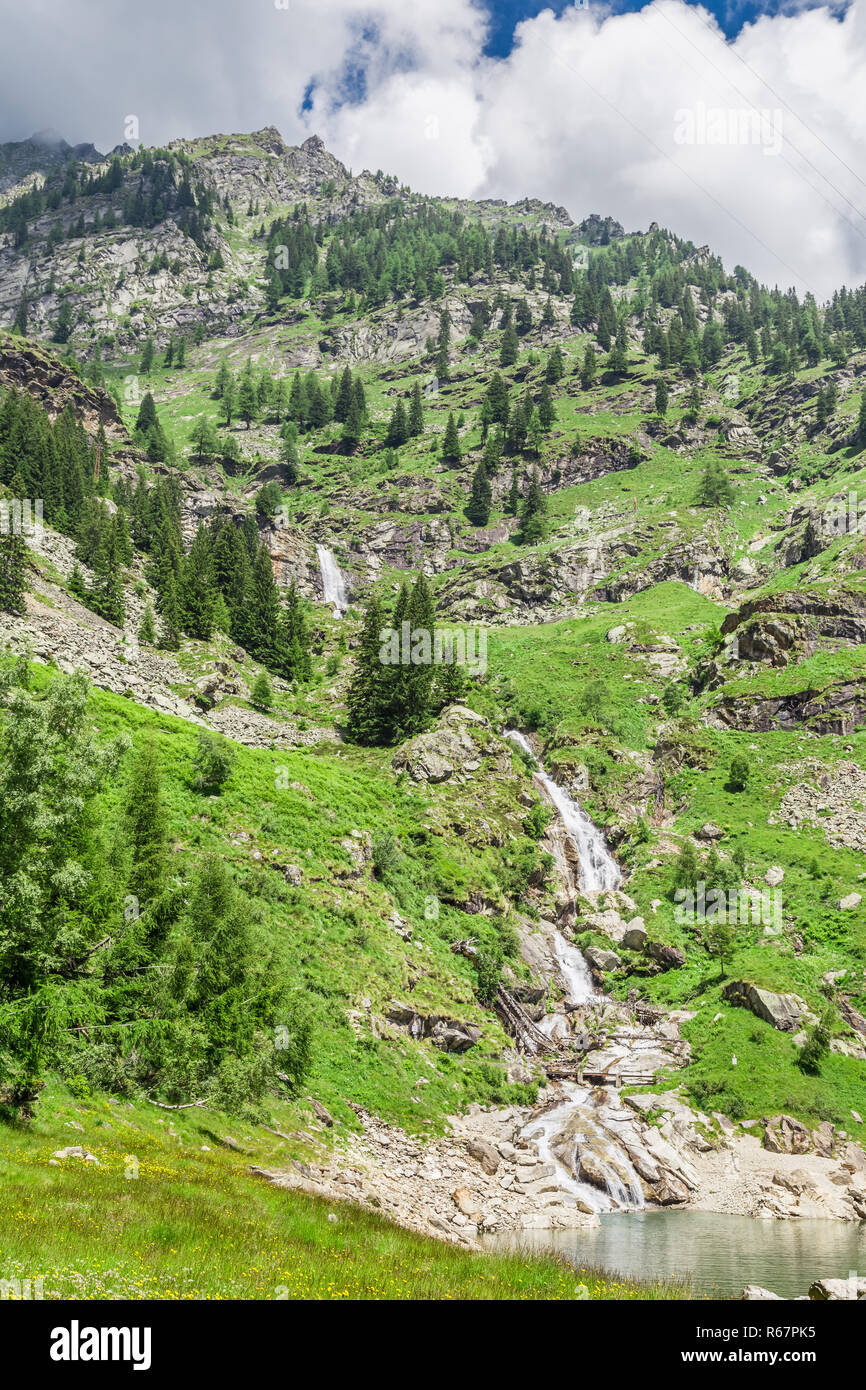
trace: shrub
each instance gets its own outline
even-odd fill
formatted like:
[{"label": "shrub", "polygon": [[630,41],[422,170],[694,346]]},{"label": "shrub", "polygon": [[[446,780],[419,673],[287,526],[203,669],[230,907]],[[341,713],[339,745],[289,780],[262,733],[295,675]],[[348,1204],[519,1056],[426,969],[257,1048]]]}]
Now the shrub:
[{"label": "shrub", "polygon": [[197,738],[197,749],[193,765],[193,786],[196,791],[213,794],[218,793],[229,779],[236,759],[235,751],[228,742],[204,730],[199,730]]}]

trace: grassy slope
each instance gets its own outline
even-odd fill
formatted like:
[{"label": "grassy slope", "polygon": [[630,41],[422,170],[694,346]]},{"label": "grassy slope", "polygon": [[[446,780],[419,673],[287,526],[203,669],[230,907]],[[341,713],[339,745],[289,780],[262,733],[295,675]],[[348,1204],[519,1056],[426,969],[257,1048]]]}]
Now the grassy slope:
[{"label": "grassy slope", "polygon": [[[558,1259],[474,1253],[416,1235],[359,1208],[281,1190],[249,1174],[249,1165],[284,1166],[291,1147],[257,1127],[203,1110],[183,1111],[169,1117],[150,1107],[106,1100],[79,1101],[58,1085],[44,1097],[37,1119],[25,1128],[0,1127],[0,1181],[4,1194],[0,1224],[0,1264],[5,1279],[43,1280],[43,1296],[65,1299],[473,1299],[574,1299],[582,1282],[591,1300],[688,1298],[688,1287],[671,1283],[642,1284],[607,1273],[571,1269]],[[51,1152],[81,1142],[99,1159],[99,1167],[71,1158],[50,1166]],[[220,1145],[227,1135],[240,1146],[241,1152]]]}]

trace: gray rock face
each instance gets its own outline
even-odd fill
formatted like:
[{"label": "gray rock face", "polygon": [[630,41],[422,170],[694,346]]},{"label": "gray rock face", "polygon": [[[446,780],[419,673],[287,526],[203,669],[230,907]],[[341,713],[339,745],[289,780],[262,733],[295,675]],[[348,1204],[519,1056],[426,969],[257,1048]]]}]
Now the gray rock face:
[{"label": "gray rock face", "polygon": [[440,783],[451,779],[464,780],[478,770],[480,753],[479,743],[487,742],[484,736],[489,729],[488,721],[464,706],[454,705],[445,711],[435,728],[412,739],[399,749],[393,760],[394,768],[407,770],[414,781]]},{"label": "gray rock face", "polygon": [[603,973],[617,969],[621,964],[620,957],[614,952],[597,947],[589,947],[584,954],[587,961],[592,968]]},{"label": "gray rock face", "polygon": [[732,981],[723,989],[723,997],[730,1002],[747,1008],[779,1030],[794,1033],[800,1029],[803,1023],[811,1021],[814,1017],[802,999],[793,994],[779,994],[762,989],[747,981]]}]

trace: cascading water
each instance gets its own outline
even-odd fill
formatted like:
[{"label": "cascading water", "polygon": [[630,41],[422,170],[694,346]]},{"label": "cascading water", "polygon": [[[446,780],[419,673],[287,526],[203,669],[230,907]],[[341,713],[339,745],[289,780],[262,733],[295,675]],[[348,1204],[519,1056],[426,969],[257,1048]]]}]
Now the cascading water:
[{"label": "cascading water", "polygon": [[336,617],[343,617],[348,607],[348,599],[344,579],[334,556],[329,549],[317,544],[316,549],[323,589],[324,601],[332,605]]},{"label": "cascading water", "polygon": [[581,808],[539,765],[525,736],[516,730],[506,730],[504,735],[520,747],[532,758],[535,778],[558,813],[563,824],[577,851],[581,872],[581,886],[584,892],[608,891],[617,888],[623,879],[620,870],[607,848],[603,835]]},{"label": "cascading water", "polygon": [[[583,1108],[588,1091],[566,1086],[567,1100],[529,1124],[523,1132],[536,1142],[541,1159],[557,1167],[563,1185],[585,1209],[600,1212],[625,1207],[643,1207],[644,1199],[640,1181],[626,1154],[614,1145]],[[601,832],[572,798],[550,778],[539,764],[526,737],[515,729],[503,733],[532,759],[534,778],[556,811],[579,860],[581,889],[587,893],[614,890],[622,882],[622,874],[609,852]],[[552,942],[558,966],[571,1003],[588,1005],[604,1002],[595,994],[589,969],[581,951],[557,931]],[[561,1014],[549,1014],[538,1025],[554,1041],[567,1026]],[[576,1177],[582,1163],[591,1162],[593,1184]]]},{"label": "cascading water", "polygon": [[[558,1169],[561,1186],[577,1199],[581,1208],[599,1213],[626,1207],[644,1208],[645,1202],[640,1180],[627,1154],[613,1142],[584,1107],[589,1091],[578,1087],[564,1086],[568,1098],[564,1102],[528,1123],[521,1133],[536,1144],[540,1160]],[[592,1183],[577,1175],[587,1167],[594,1177]]]}]

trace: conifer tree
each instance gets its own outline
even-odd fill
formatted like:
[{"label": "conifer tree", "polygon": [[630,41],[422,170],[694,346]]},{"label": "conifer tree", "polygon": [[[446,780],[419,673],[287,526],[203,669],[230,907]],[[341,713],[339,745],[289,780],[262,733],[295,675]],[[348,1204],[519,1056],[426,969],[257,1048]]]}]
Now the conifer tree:
[{"label": "conifer tree", "polygon": [[385,440],[386,445],[391,448],[396,448],[407,442],[409,435],[406,414],[402,399],[398,399],[391,416]]},{"label": "conifer tree", "polygon": [[547,503],[541,488],[537,470],[533,469],[520,512],[520,528],[519,537],[522,544],[534,545],[544,538]]},{"label": "conifer tree", "polygon": [[156,641],[156,635],[155,618],[152,606],[149,601],[145,606],[139,627],[138,634],[139,641],[147,645],[154,645]]},{"label": "conifer tree", "polygon": [[0,532],[0,611],[12,613],[23,613],[25,609],[24,597],[25,591],[26,546],[21,537],[11,529],[6,533]]},{"label": "conifer tree", "polygon": [[215,596],[210,555],[210,539],[208,530],[202,523],[198,528],[187,555],[183,559],[181,566],[179,597],[182,626],[189,635],[199,640],[210,641],[213,629],[213,612]]},{"label": "conifer tree", "polygon": [[382,605],[377,597],[372,597],[366,608],[355,661],[355,670],[351,680],[347,696],[347,727],[350,738],[359,744],[376,745],[386,742],[388,734],[388,669],[381,659],[382,634],[387,625]]},{"label": "conifer tree", "polygon": [[492,496],[492,492],[486,468],[482,461],[477,467],[473,476],[471,493],[466,509],[466,516],[474,526],[486,526],[489,519]]},{"label": "conifer tree", "polygon": [[408,424],[409,437],[418,437],[423,434],[424,428],[423,398],[419,381],[416,379],[413,385],[410,404]]},{"label": "conifer tree", "polygon": [[134,428],[136,433],[141,433],[146,436],[153,425],[157,423],[157,416],[154,399],[152,393],[147,391],[142,399],[137,416]]},{"label": "conifer tree", "polygon": [[260,671],[253,684],[251,692],[251,702],[258,708],[265,711],[270,710],[273,702],[273,689],[265,671]]},{"label": "conifer tree", "polygon": [[310,636],[301,598],[293,581],[288,590],[281,616],[280,645],[280,670],[285,679],[303,682],[309,680],[312,672]]},{"label": "conifer tree", "polygon": [[597,378],[597,360],[595,351],[592,344],[586,344],[580,376],[581,389],[586,390],[591,388]]},{"label": "conifer tree", "polygon": [[237,398],[237,411],[239,415],[245,422],[248,430],[257,412],[257,394],[251,366],[249,361],[239,379]]},{"label": "conifer tree", "polygon": [[697,501],[699,505],[712,508],[727,507],[734,501],[734,490],[722,463],[716,459],[710,458],[707,463],[698,492]]},{"label": "conifer tree", "polygon": [[131,866],[128,878],[129,891],[144,905],[152,901],[159,895],[167,872],[168,854],[167,817],[161,794],[161,782],[158,756],[154,740],[151,736],[142,746],[134,760],[126,795],[126,816],[131,854]]},{"label": "conifer tree", "polygon": [[159,606],[161,619],[160,644],[163,649],[176,652],[180,647],[181,625],[176,582],[173,571],[168,569],[160,594],[160,602]]},{"label": "conifer tree", "polygon": [[442,457],[447,460],[458,462],[461,457],[461,452],[458,432],[454,414],[450,411],[443,439],[442,450]]},{"label": "conifer tree", "polygon": [[499,364],[503,367],[514,365],[517,361],[519,350],[519,342],[517,332],[513,323],[509,323],[504,331],[501,344]]}]

